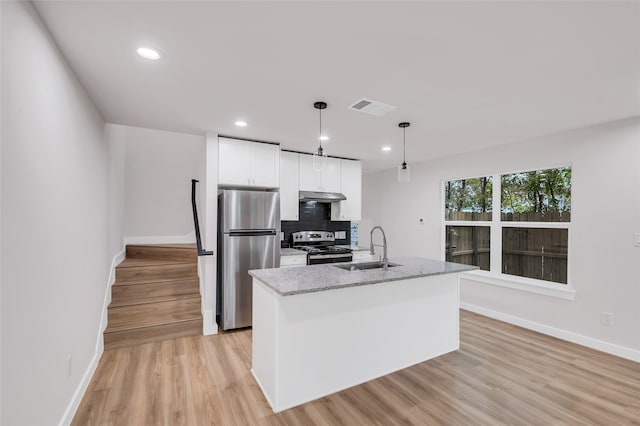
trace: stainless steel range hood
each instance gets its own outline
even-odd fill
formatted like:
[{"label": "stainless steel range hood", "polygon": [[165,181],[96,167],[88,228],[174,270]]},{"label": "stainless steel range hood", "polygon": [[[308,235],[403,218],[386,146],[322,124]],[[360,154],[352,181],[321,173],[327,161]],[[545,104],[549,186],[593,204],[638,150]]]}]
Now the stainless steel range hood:
[{"label": "stainless steel range hood", "polygon": [[346,196],[342,193],[326,192],[302,191],[299,191],[299,201],[312,201],[328,203],[346,200]]}]

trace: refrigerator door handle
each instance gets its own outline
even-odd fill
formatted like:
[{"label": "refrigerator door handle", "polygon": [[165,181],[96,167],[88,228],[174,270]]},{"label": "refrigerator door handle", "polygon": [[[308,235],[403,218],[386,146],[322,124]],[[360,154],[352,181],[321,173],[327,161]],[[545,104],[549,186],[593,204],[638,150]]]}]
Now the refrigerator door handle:
[{"label": "refrigerator door handle", "polygon": [[277,231],[273,229],[268,229],[270,230],[230,230],[228,234],[230,236],[263,236],[276,235]]}]

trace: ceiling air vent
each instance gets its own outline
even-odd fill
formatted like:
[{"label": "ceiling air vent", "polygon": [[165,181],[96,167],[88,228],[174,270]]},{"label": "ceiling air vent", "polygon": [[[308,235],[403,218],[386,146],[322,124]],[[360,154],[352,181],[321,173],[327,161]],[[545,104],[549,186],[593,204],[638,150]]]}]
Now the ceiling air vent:
[{"label": "ceiling air vent", "polygon": [[357,111],[377,116],[381,116],[396,108],[397,107],[377,101],[369,99],[363,98],[351,105],[347,108]]}]

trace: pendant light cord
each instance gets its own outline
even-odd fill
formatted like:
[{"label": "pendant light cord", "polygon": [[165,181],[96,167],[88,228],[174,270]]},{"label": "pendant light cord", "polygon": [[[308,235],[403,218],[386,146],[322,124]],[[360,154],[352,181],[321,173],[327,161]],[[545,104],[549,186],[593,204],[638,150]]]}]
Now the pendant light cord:
[{"label": "pendant light cord", "polygon": [[403,128],[403,166],[406,162],[406,128],[407,127]]},{"label": "pendant light cord", "polygon": [[320,147],[322,150],[322,109],[319,109],[319,139]]}]

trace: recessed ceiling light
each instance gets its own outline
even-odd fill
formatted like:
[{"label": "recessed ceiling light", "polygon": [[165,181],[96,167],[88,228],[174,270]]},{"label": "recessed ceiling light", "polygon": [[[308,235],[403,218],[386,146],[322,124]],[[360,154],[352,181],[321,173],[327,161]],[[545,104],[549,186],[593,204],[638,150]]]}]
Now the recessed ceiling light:
[{"label": "recessed ceiling light", "polygon": [[246,127],[247,125],[247,123],[243,121],[239,120],[234,123],[234,124],[239,127]]},{"label": "recessed ceiling light", "polygon": [[319,140],[324,141],[330,140],[329,139],[329,137],[325,135],[321,135],[320,137],[319,135]]},{"label": "recessed ceiling light", "polygon": [[383,149],[381,150],[386,152],[391,151],[391,147],[389,146],[384,146],[381,148]]},{"label": "recessed ceiling light", "polygon": [[137,49],[137,51],[138,55],[146,59],[152,60],[156,60],[160,59],[161,55],[159,51],[149,48],[145,47],[141,47]]}]

